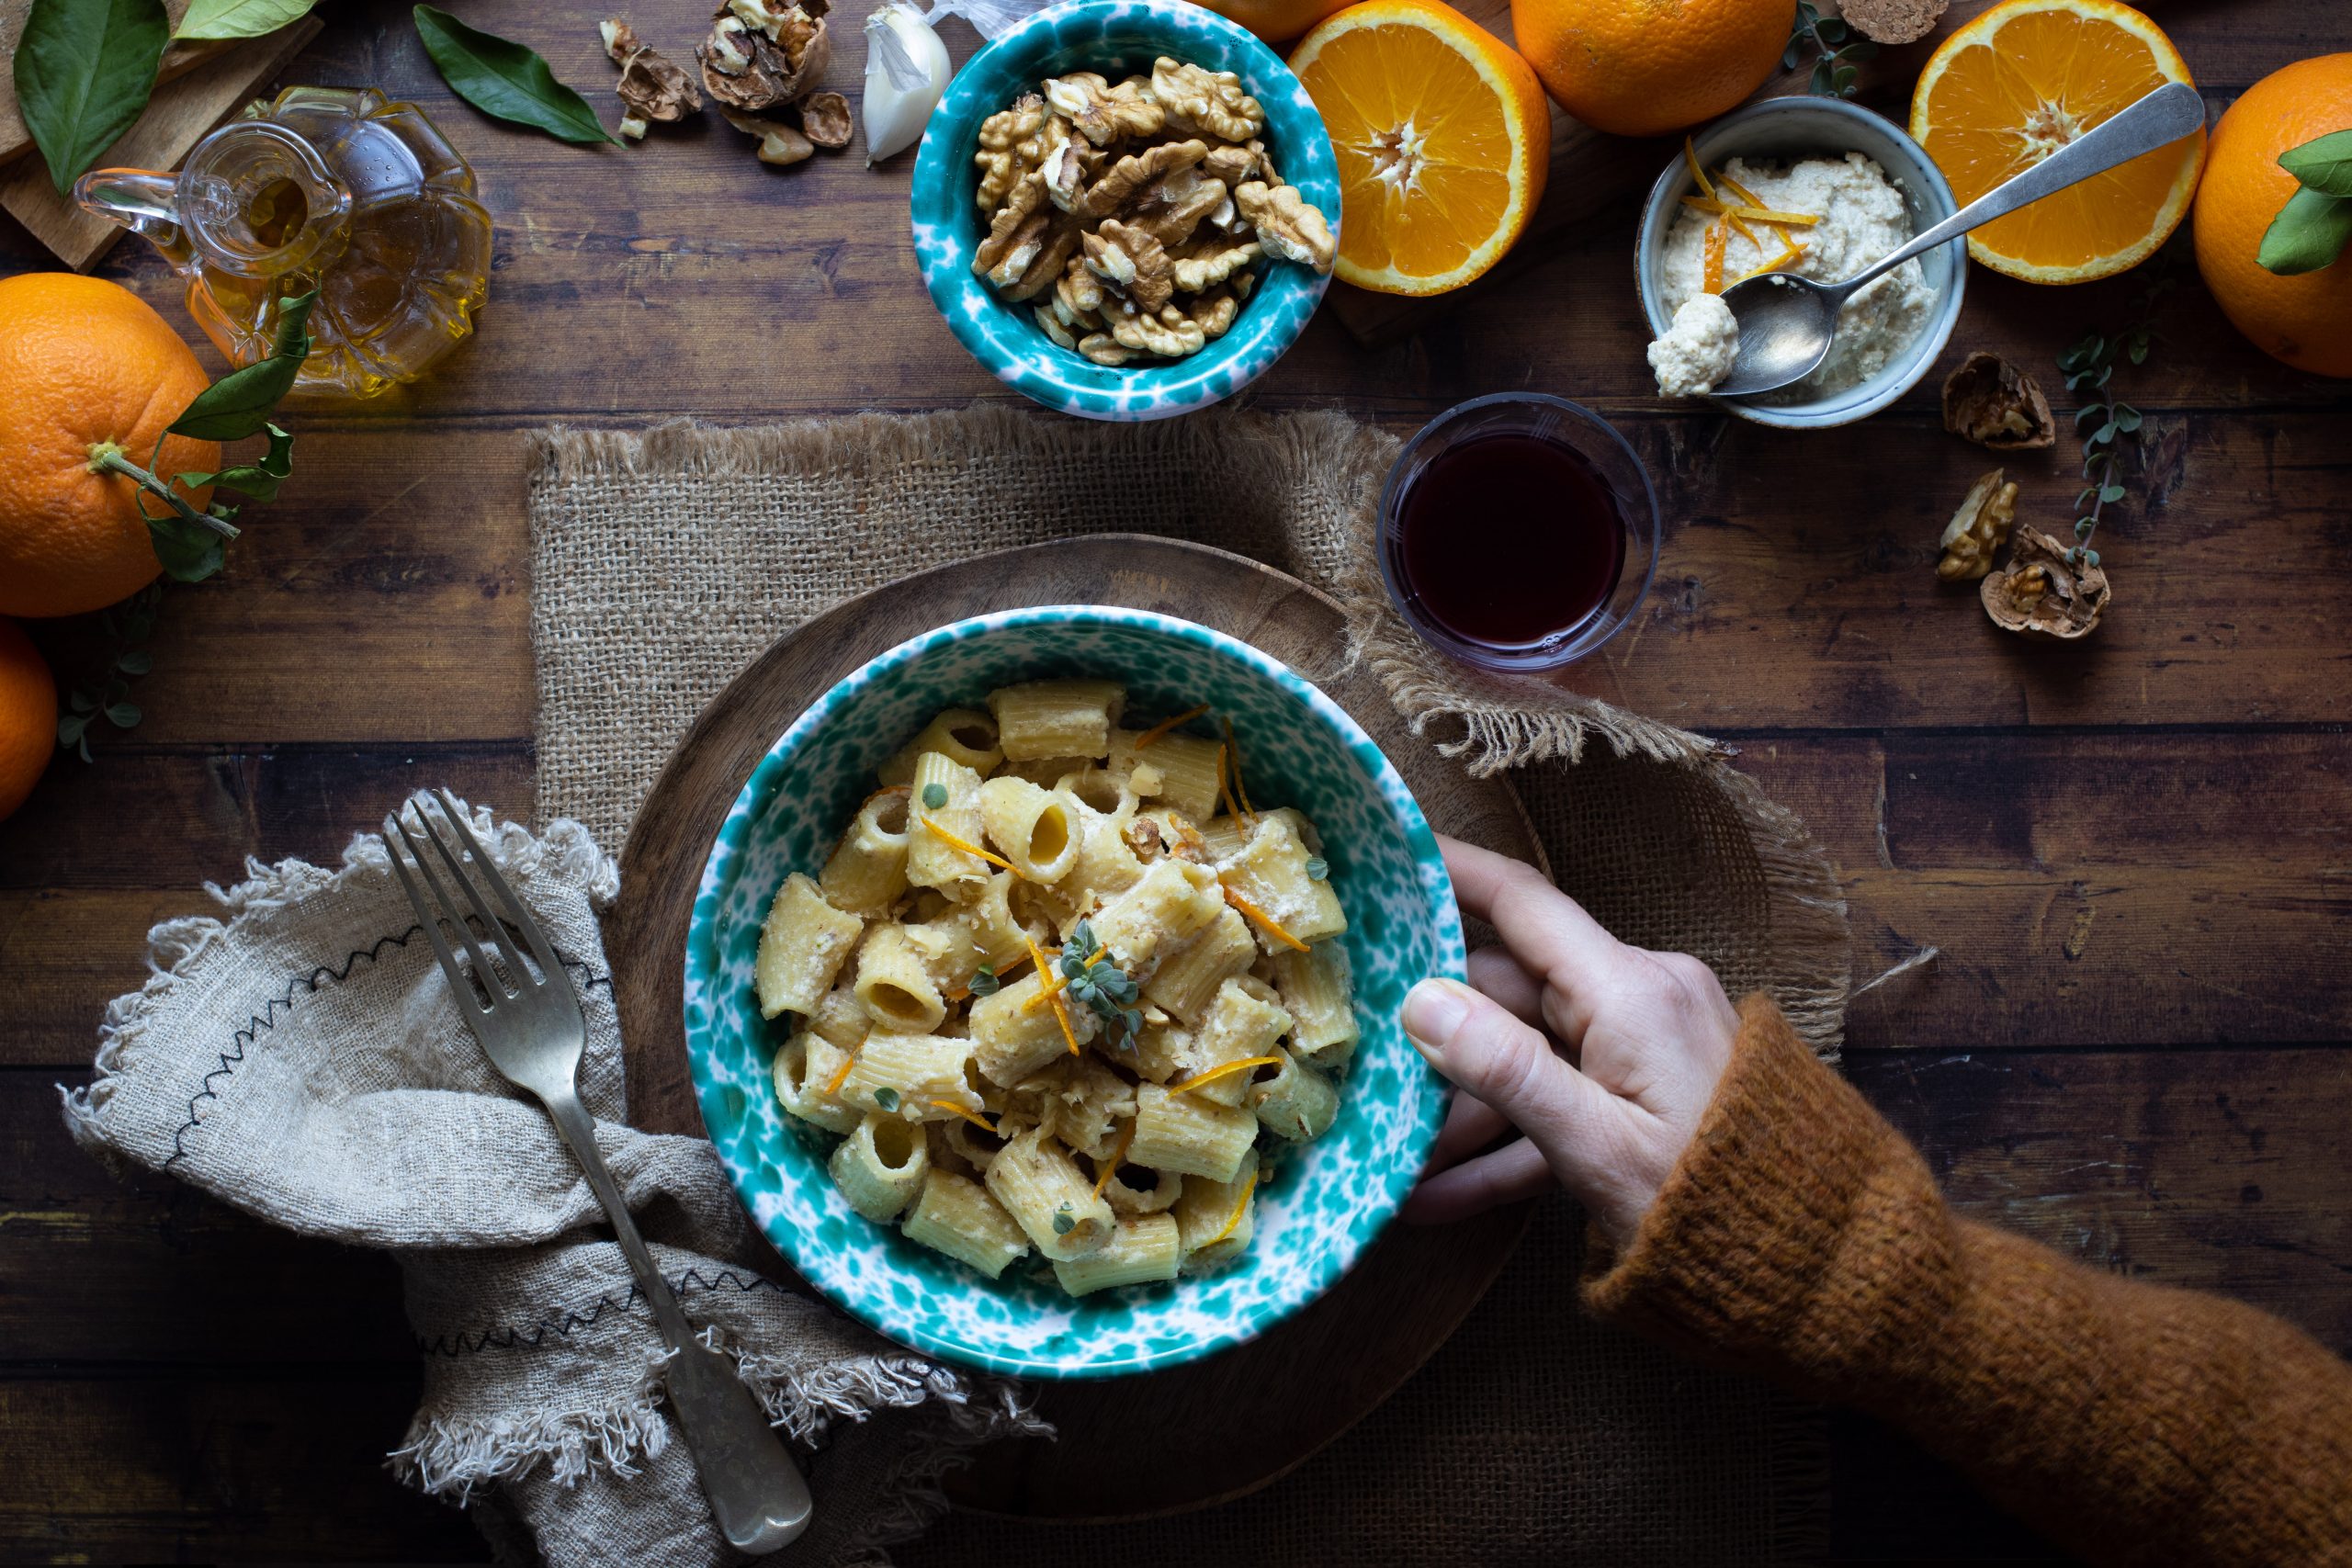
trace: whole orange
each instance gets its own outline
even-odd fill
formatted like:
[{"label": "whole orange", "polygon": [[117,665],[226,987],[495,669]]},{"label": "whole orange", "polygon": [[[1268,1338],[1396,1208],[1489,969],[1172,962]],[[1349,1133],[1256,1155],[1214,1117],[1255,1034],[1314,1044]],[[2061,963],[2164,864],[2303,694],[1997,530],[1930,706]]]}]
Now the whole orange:
[{"label": "whole orange", "polygon": [[1777,69],[1795,17],[1794,0],[1512,0],[1511,16],[1517,48],[1532,63],[1551,96],[1573,116],[1596,130],[1621,135],[1652,135],[1680,129],[1722,114],[1743,101]]},{"label": "whole orange", "polygon": [[12,622],[0,619],[0,820],[9,817],[28,796],[56,748],[57,702],[55,683],[44,660],[27,635]]},{"label": "whole orange", "polygon": [[[177,472],[219,468],[220,444],[184,437],[157,438],[209,381],[192,352],[153,309],[117,284],[74,275],[49,273],[0,278],[0,615],[58,617],[114,604],[153,581],[161,570],[130,478],[92,468],[93,454],[112,443],[131,461],[167,480]],[[209,502],[209,486],[188,497],[199,509]]]},{"label": "whole orange", "polygon": [[1327,17],[1345,7],[1352,0],[1200,0],[1208,8],[1242,26],[1261,39],[1272,44],[1297,39]]},{"label": "whole orange", "polygon": [[2310,58],[2281,69],[2254,84],[2221,118],[2211,134],[2204,176],[2191,214],[2194,246],[2200,275],[2227,316],[2257,347],[2298,369],[2330,377],[2352,377],[2352,251],[2323,269],[2284,276],[2263,268],[2256,259],[2266,231],[2300,185],[2278,163],[2279,154],[2324,134],[2352,129],[2352,52]]}]

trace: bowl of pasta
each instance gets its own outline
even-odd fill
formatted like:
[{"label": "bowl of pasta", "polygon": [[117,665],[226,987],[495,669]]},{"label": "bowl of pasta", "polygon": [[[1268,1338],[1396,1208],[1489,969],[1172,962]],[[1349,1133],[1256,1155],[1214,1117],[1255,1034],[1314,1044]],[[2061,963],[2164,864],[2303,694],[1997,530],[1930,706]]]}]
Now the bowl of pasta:
[{"label": "bowl of pasta", "polygon": [[1433,835],[1396,770],[1343,710],[1279,661],[1207,626],[1131,608],[1060,605],[1003,612],[943,626],[879,655],[829,690],[764,754],[730,809],[704,869],[688,934],[684,999],[689,1062],[705,1123],[748,1211],[786,1258],[834,1303],[894,1340],[958,1362],[1023,1376],[1105,1377],[1181,1363],[1253,1337],[1334,1285],[1395,1215],[1434,1142],[1447,1097],[1396,1024],[1404,992],[1424,976],[1464,974],[1461,922]]}]

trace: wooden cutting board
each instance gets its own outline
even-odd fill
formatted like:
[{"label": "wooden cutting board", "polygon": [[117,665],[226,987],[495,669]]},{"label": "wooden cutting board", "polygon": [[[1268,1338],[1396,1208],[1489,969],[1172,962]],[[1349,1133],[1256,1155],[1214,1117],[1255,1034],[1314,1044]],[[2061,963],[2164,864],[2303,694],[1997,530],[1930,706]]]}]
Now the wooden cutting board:
[{"label": "wooden cutting board", "polygon": [[[865,660],[924,630],[969,615],[1035,604],[1089,602],[1149,609],[1204,623],[1281,658],[1346,708],[1385,750],[1438,829],[1543,864],[1542,852],[1517,797],[1502,780],[1472,781],[1410,733],[1368,671],[1335,674],[1346,643],[1339,606],[1292,578],[1236,555],[1161,537],[1107,536],[1004,551],[910,577],[840,606],[778,640],[707,707],[679,744],[638,816],[621,855],[621,896],[606,919],[606,945],[628,1052],[630,1119],[648,1131],[703,1135],[684,1051],[682,982],[686,926],[702,865],[726,811],[761,756],[807,705]],[[1284,1473],[1376,1407],[1449,1337],[1505,1263],[1526,1225],[1526,1204],[1442,1229],[1395,1226],[1331,1292],[1256,1341],[1189,1365],[1139,1377],[1036,1384],[1039,1406],[1061,1438],[994,1445],[946,1485],[962,1506],[1054,1519],[1134,1518],[1194,1508],[1249,1492]],[[770,1254],[763,1265],[778,1280],[796,1278],[782,1258]],[[1138,1442],[1162,1460],[1137,1464]]]}]

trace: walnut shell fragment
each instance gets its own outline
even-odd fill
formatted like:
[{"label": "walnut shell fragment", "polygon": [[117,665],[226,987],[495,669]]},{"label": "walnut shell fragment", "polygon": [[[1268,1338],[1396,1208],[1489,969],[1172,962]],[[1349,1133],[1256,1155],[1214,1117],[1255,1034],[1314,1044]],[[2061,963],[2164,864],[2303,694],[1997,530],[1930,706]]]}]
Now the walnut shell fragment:
[{"label": "walnut shell fragment", "polygon": [[1937,576],[1945,581],[1976,580],[1986,576],[2002,545],[2008,539],[2014,520],[2018,484],[2005,480],[2005,469],[1996,468],[1979,478],[1942,534],[1939,542],[1944,553],[1937,567]]},{"label": "walnut shell fragment", "polygon": [[615,17],[600,24],[600,34],[608,55],[623,71],[615,89],[628,109],[618,129],[625,137],[641,138],[652,123],[676,123],[701,108],[702,95],[684,69],[644,44],[628,21]]},{"label": "walnut shell fragment", "polygon": [[844,95],[829,91],[811,94],[798,104],[802,131],[816,146],[831,150],[845,148],[852,139],[854,123],[850,105]]},{"label": "walnut shell fragment", "polygon": [[1996,451],[2048,448],[2056,441],[2055,423],[2045,397],[2033,378],[1996,355],[1979,351],[1971,355],[1944,382],[1942,400],[1944,423],[1950,432]]},{"label": "walnut shell fragment", "polygon": [[729,0],[715,13],[712,30],[696,51],[704,87],[720,104],[754,113],[798,101],[814,89],[830,61],[830,39],[824,19],[827,0],[801,0],[800,4],[778,6],[766,0]]},{"label": "walnut shell fragment", "polygon": [[756,156],[761,163],[777,166],[786,166],[805,161],[814,154],[814,143],[799,129],[783,122],[762,118],[721,107],[721,115],[734,129],[757,139]]},{"label": "walnut shell fragment", "polygon": [[2004,629],[2032,638],[2067,640],[2081,638],[2095,629],[2110,596],[2109,581],[2100,568],[2072,562],[2060,541],[2024,524],[2015,528],[2010,560],[1983,580],[1979,594],[1989,618]]}]

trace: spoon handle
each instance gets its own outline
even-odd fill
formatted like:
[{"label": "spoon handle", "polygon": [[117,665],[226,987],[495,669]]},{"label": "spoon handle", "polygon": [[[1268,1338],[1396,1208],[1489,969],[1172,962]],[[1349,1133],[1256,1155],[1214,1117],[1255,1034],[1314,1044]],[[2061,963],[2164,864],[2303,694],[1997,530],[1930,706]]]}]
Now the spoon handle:
[{"label": "spoon handle", "polygon": [[2176,82],[2155,89],[2054,153],[2002,184],[1838,288],[1849,294],[1903,263],[1987,222],[2195,132],[2205,124],[2204,103],[2195,87]]}]

